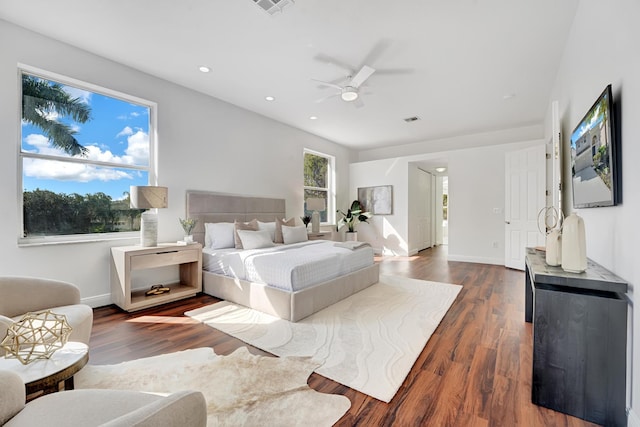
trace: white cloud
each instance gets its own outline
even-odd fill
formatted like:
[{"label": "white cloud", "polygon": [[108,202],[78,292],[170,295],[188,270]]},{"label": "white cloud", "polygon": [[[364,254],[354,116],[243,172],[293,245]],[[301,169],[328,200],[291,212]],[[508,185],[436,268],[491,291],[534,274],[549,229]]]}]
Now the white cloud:
[{"label": "white cloud", "polygon": [[127,126],[125,128],[116,135],[116,137],[119,137],[127,135],[131,135],[133,134],[133,130],[131,127]]},{"label": "white cloud", "polygon": [[[25,159],[23,171],[26,176],[44,179],[53,179],[86,182],[96,180],[107,181],[133,178],[133,171],[130,172],[84,164],[61,162],[52,162],[39,159]],[[127,137],[128,146],[125,150],[125,155],[120,156],[113,154],[109,149],[105,150],[97,145],[86,145],[87,153],[86,159],[90,160],[127,165],[148,165],[149,139],[147,134],[139,129],[134,133],[131,129],[132,134]],[[24,150],[28,152],[63,157],[71,157],[62,150],[52,145],[46,136],[39,134],[30,134],[23,139],[31,147]]]},{"label": "white cloud", "polygon": [[133,164],[137,164],[148,165],[149,151],[149,135],[141,130],[139,130],[134,134],[127,138],[128,144],[127,149],[125,149],[125,153],[130,157]]},{"label": "white cloud", "polygon": [[99,167],[92,165],[63,162],[52,162],[40,159],[25,158],[23,165],[23,171],[26,176],[42,179],[53,179],[63,181],[88,182],[98,180],[106,182],[123,179],[133,179],[132,174],[121,170]]}]

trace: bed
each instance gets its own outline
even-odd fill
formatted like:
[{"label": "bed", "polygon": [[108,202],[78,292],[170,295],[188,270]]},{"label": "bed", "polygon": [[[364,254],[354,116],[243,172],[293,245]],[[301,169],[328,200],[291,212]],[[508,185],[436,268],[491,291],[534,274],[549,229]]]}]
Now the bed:
[{"label": "bed", "polygon": [[[239,304],[294,322],[300,320],[377,282],[379,274],[379,266],[373,260],[373,251],[369,248],[350,249],[337,247],[334,242],[322,241],[312,241],[274,247],[263,250],[212,249],[205,243],[205,224],[257,220],[266,223],[272,222],[277,218],[285,218],[285,199],[255,197],[198,191],[186,191],[186,216],[198,220],[193,234],[194,240],[203,244],[203,291],[212,296]],[[282,268],[298,269],[292,273],[279,270],[278,258],[293,260],[295,265],[283,266]],[[297,246],[306,248],[304,254],[293,255]],[[309,257],[312,261],[304,265],[294,260]],[[285,281],[267,285],[271,279],[285,277]],[[257,273],[253,270],[261,265],[272,267]],[[303,279],[286,283],[293,275]],[[226,259],[227,263],[222,263],[220,259]],[[309,252],[316,252],[312,257]]]}]

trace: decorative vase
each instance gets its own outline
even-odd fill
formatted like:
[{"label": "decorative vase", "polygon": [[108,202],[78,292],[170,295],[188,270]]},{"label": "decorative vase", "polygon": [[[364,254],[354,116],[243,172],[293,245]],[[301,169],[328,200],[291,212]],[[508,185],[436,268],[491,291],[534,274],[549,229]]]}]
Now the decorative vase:
[{"label": "decorative vase", "polygon": [[561,265],[562,261],[562,236],[560,230],[554,228],[546,237],[546,263],[551,266],[557,266]]},{"label": "decorative vase", "polygon": [[338,231],[333,230],[331,233],[331,240],[337,242],[342,242],[342,234]]},{"label": "decorative vase", "polygon": [[345,241],[357,241],[357,231],[354,231],[352,232],[349,231],[345,233]]},{"label": "decorative vase", "polygon": [[587,266],[586,247],[584,222],[581,217],[574,213],[564,220],[563,226],[562,247],[561,262],[563,270],[575,273],[580,273],[586,270]]},{"label": "decorative vase", "polygon": [[189,243],[193,243],[193,235],[185,235],[183,239],[184,242]]}]

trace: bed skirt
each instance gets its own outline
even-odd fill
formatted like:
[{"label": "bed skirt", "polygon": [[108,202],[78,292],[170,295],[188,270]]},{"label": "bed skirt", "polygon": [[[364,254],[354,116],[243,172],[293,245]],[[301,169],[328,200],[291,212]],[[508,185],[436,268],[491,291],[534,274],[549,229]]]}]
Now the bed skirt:
[{"label": "bed skirt", "polygon": [[298,321],[378,282],[379,276],[379,264],[375,263],[370,266],[340,277],[294,292],[290,292],[258,283],[246,281],[208,272],[203,270],[203,291],[211,296],[232,302],[287,320],[294,322]]}]

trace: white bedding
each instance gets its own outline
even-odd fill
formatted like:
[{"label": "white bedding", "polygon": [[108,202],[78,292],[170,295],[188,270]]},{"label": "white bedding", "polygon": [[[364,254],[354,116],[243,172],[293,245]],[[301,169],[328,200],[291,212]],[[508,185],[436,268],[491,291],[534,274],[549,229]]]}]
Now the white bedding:
[{"label": "white bedding", "polygon": [[336,247],[332,241],[316,240],[268,248],[248,250],[228,249],[218,249],[204,248],[203,253],[203,269],[215,273],[253,282],[263,283],[281,289],[289,291],[297,291],[332,279],[366,267],[373,264],[373,249],[369,247],[364,247],[353,250],[341,247]]}]

